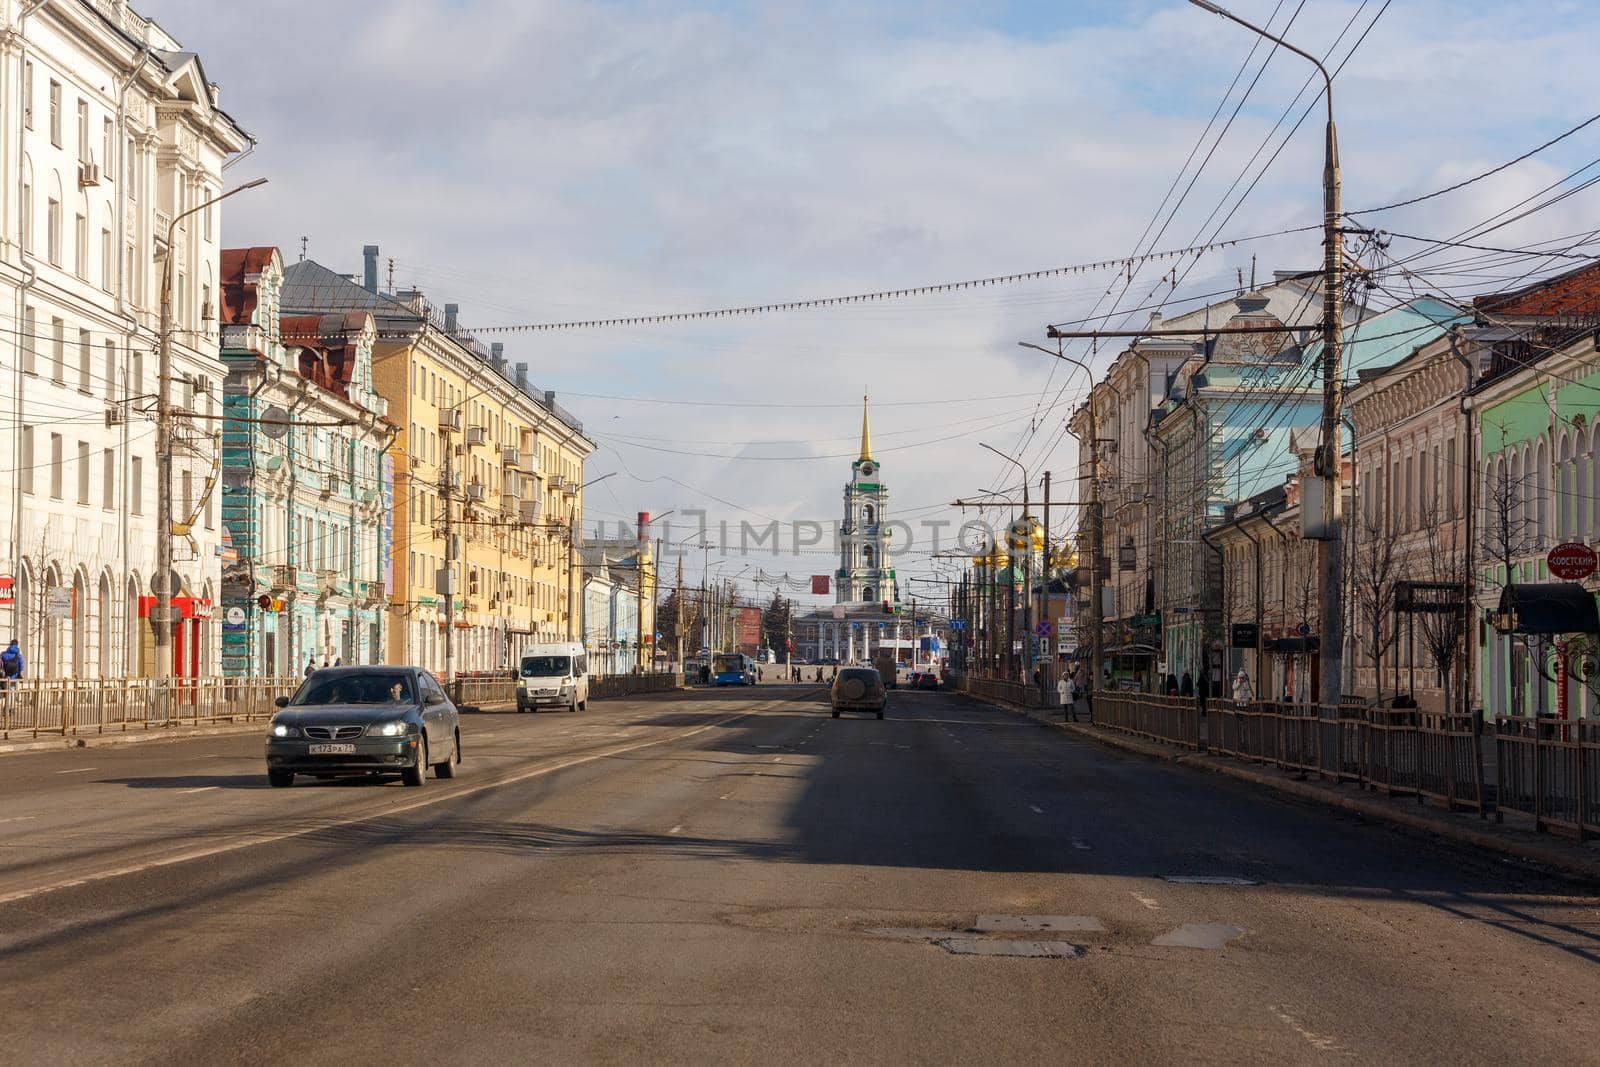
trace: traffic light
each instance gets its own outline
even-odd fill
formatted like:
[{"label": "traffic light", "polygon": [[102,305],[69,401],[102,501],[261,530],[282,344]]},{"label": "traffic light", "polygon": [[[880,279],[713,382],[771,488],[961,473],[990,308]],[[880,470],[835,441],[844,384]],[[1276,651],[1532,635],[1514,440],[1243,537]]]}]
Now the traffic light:
[{"label": "traffic light", "polygon": [[890,600],[884,600],[882,603],[882,610],[885,615],[892,614],[892,606]]},{"label": "traffic light", "polygon": [[258,609],[265,611],[270,610],[272,605],[272,599],[270,595],[266,594],[261,594],[256,601]]}]

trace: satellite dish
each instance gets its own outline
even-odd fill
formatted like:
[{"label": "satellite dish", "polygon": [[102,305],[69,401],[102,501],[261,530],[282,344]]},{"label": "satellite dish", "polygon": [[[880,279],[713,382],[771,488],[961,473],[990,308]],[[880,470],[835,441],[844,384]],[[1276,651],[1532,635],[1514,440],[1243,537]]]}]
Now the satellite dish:
[{"label": "satellite dish", "polygon": [[263,434],[274,441],[280,439],[289,431],[291,424],[291,416],[287,410],[279,406],[271,406],[264,410],[260,416],[259,423]]}]

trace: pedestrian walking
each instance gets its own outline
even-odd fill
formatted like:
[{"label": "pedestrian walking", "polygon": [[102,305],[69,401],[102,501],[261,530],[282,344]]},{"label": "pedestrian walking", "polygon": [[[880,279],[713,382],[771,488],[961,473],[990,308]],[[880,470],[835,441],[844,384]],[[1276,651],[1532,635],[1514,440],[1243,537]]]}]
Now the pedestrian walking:
[{"label": "pedestrian walking", "polygon": [[1072,706],[1072,700],[1071,685],[1067,677],[1064,675],[1057,681],[1056,686],[1058,703],[1070,714]]},{"label": "pedestrian walking", "polygon": [[1165,684],[1165,693],[1170,697],[1176,697],[1179,693],[1179,684],[1177,679],[1173,674],[1168,674]]},{"label": "pedestrian walking", "polygon": [[1235,704],[1245,704],[1253,701],[1253,689],[1250,679],[1245,670],[1241,667],[1234,678],[1232,691]]},{"label": "pedestrian walking", "polygon": [[309,657],[305,668],[304,675],[308,678],[314,673],[317,668],[314,654]]},{"label": "pedestrian walking", "polygon": [[1186,671],[1181,680],[1180,685],[1179,695],[1186,697],[1193,697],[1195,694],[1193,677],[1191,673]]},{"label": "pedestrian walking", "polygon": [[17,640],[13,638],[4,650],[0,652],[0,675],[3,679],[4,689],[8,692],[14,683],[23,677],[25,666],[25,661]]}]

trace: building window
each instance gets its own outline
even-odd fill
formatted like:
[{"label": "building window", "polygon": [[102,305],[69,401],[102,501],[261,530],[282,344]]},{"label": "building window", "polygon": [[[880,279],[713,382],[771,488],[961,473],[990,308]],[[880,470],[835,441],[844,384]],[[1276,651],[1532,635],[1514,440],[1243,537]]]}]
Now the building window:
[{"label": "building window", "polygon": [[126,394],[129,399],[142,395],[143,383],[143,351],[135,346],[131,351],[130,367],[126,389]]},{"label": "building window", "polygon": [[65,384],[65,330],[64,321],[59,318],[52,318],[52,380],[57,384]]},{"label": "building window", "polygon": [[51,143],[56,147],[61,147],[62,130],[61,102],[62,88],[59,82],[51,80],[49,84],[49,130]]},{"label": "building window", "polygon": [[91,473],[90,468],[90,447],[87,441],[78,441],[77,446],[77,470],[78,496],[77,501],[79,505],[88,505],[90,500]]},{"label": "building window", "polygon": [[102,486],[102,508],[108,511],[115,510],[116,463],[114,449],[104,449],[103,453]]},{"label": "building window", "polygon": [[32,495],[35,486],[34,477],[35,459],[34,436],[34,428],[30,426],[24,426],[22,432],[21,455],[21,468],[19,472],[22,492]]},{"label": "building window", "polygon": [[88,235],[88,220],[83,214],[75,215],[75,272],[79,278],[87,280],[88,276],[88,256],[89,252]]},{"label": "building window", "polygon": [[115,263],[114,249],[111,230],[102,228],[100,240],[100,258],[102,270],[101,286],[102,290],[108,293],[113,292]]},{"label": "building window", "polygon": [[104,394],[108,400],[114,400],[116,396],[115,386],[116,378],[116,346],[114,340],[109,339],[104,342]]},{"label": "building window", "polygon": [[91,393],[92,367],[92,348],[90,331],[79,329],[78,390],[83,393]]},{"label": "building window", "polygon": [[50,434],[50,495],[52,499],[61,499],[63,491],[63,452],[64,444],[62,435],[54,433]]},{"label": "building window", "polygon": [[90,154],[89,150],[90,140],[89,106],[87,101],[81,98],[77,102],[77,115],[78,131],[77,152],[80,163],[86,163],[90,161]]},{"label": "building window", "polygon": [[104,180],[111,181],[114,175],[113,160],[114,126],[112,119],[104,118],[102,126],[102,152],[101,167]]},{"label": "building window", "polygon": [[19,241],[23,249],[31,254],[33,250],[32,229],[32,199],[33,189],[30,181],[25,176],[21,186],[19,213]]},{"label": "building window", "polygon": [[37,331],[36,310],[30,306],[25,306],[23,314],[23,336],[22,369],[25,373],[31,374],[35,373],[37,342],[36,329]]},{"label": "building window", "polygon": [[131,460],[130,479],[131,511],[132,515],[143,515],[143,464],[142,457],[134,456]]},{"label": "building window", "polygon": [[62,214],[60,202],[52,198],[47,198],[47,261],[55,266],[61,266]]},{"label": "building window", "polygon": [[203,220],[203,239],[209,242],[213,239],[213,216],[214,208],[211,190],[203,188],[202,195],[205,204],[202,216]]}]

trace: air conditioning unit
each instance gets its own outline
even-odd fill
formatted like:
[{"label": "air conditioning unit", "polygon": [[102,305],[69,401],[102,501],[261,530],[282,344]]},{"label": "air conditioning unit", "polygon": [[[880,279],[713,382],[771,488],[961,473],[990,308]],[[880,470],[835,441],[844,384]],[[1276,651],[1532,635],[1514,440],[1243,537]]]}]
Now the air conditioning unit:
[{"label": "air conditioning unit", "polygon": [[114,427],[122,425],[125,421],[125,414],[123,408],[119,406],[110,406],[105,409],[105,423],[106,427]]},{"label": "air conditioning unit", "polygon": [[485,486],[480,482],[473,482],[468,484],[466,491],[467,500],[474,502],[482,502],[485,498]]},{"label": "air conditioning unit", "polygon": [[467,427],[465,442],[466,446],[479,446],[485,444],[487,439],[487,432],[485,428],[480,426]]},{"label": "air conditioning unit", "polygon": [[440,412],[439,429],[441,433],[456,433],[461,431],[462,425],[462,416],[459,409]]},{"label": "air conditioning unit", "polygon": [[520,521],[524,523],[535,524],[542,521],[542,500],[522,500],[520,506]]},{"label": "air conditioning unit", "polygon": [[78,183],[80,188],[97,187],[102,183],[102,174],[99,165],[91,161],[84,161],[79,163],[78,170]]},{"label": "air conditioning unit", "polygon": [[[208,375],[202,374],[197,374],[192,377],[192,381],[194,392],[199,395],[211,395],[213,384],[212,380]],[[202,318],[209,318],[209,314],[203,314]]]}]

